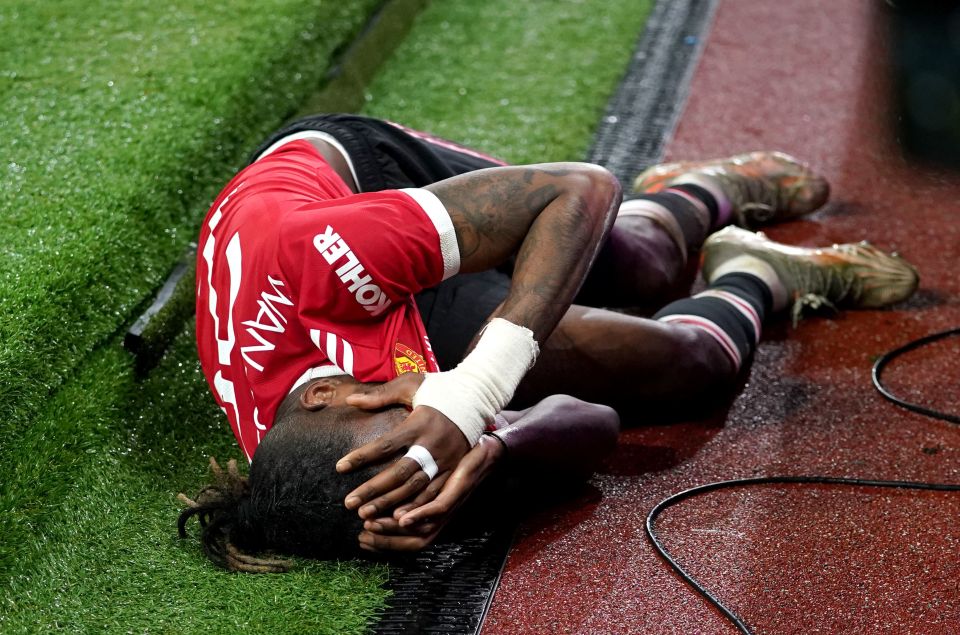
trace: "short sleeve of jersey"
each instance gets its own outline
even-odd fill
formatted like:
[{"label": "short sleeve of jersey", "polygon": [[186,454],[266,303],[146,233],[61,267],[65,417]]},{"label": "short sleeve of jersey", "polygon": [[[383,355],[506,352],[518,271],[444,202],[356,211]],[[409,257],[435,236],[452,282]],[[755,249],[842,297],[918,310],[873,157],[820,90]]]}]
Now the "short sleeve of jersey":
[{"label": "short sleeve of jersey", "polygon": [[306,203],[285,214],[279,233],[279,263],[299,301],[298,311],[302,317],[327,322],[353,322],[378,318],[390,307],[425,288],[433,286],[459,271],[459,253],[453,227],[448,213],[438,198],[426,189],[410,189],[363,193],[332,200]]}]

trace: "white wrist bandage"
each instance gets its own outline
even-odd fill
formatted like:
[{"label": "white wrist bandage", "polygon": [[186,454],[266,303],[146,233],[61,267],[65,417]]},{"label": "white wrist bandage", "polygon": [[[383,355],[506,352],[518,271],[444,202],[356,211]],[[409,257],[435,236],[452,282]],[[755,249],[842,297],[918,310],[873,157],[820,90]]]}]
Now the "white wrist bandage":
[{"label": "white wrist bandage", "polygon": [[424,405],[434,408],[454,422],[463,433],[471,447],[475,446],[487,426],[512,398],[519,383],[535,362],[539,349],[531,330],[496,317],[486,325],[474,350],[453,370],[437,373],[428,373],[412,400],[413,408]]}]

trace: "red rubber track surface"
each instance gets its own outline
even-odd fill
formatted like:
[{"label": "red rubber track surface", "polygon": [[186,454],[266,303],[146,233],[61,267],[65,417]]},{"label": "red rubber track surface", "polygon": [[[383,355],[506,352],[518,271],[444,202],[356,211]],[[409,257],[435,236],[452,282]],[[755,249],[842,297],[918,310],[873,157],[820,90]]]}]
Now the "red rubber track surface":
[{"label": "red rubber track surface", "polygon": [[[644,516],[658,501],[680,490],[712,481],[775,474],[960,482],[960,427],[904,411],[882,399],[870,384],[870,366],[878,355],[926,333],[960,326],[960,202],[960,175],[919,166],[900,156],[893,134],[885,12],[880,1],[850,0],[784,2],[726,0],[719,6],[680,124],[667,150],[668,158],[705,158],[761,148],[777,148],[804,158],[824,172],[833,184],[832,204],[814,216],[767,231],[776,241],[812,245],[865,239],[904,255],[919,267],[922,289],[908,304],[886,311],[845,312],[836,319],[808,318],[796,329],[781,323],[766,330],[747,385],[723,420],[652,426],[630,421],[615,455],[582,496],[534,515],[521,529],[482,632],[487,635],[517,633],[735,633],[735,628],[670,572],[645,539]],[[715,492],[683,502],[662,514],[658,532],[683,566],[759,633],[960,633],[960,494],[831,486],[764,486]],[[893,363],[887,372],[889,387],[911,399],[960,413],[960,351],[955,337]]]}]

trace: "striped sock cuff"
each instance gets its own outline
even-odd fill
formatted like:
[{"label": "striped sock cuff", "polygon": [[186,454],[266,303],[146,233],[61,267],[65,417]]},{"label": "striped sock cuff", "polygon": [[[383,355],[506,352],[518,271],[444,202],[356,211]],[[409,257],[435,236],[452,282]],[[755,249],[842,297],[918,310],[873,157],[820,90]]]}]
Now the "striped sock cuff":
[{"label": "striped sock cuff", "polygon": [[[747,339],[743,337],[734,337],[741,334],[735,324],[731,324],[729,319],[725,319],[722,309],[719,311],[703,304],[703,300],[688,298],[671,304],[665,308],[670,310],[668,314],[654,316],[658,321],[666,323],[687,325],[705,332],[717,341],[736,369],[740,369],[745,358],[752,350]],[[712,316],[719,319],[710,319],[702,315],[703,313],[720,314]],[[689,302],[688,306],[682,305]]]},{"label": "striped sock cuff", "polygon": [[747,273],[731,273],[718,279],[705,291],[690,298],[681,299],[665,306],[653,318],[666,323],[679,323],[703,330],[718,342],[738,370],[753,351],[758,343],[765,314],[770,310],[772,295],[764,283],[757,277]]},{"label": "striped sock cuff", "polygon": [[648,201],[656,204],[668,212],[676,221],[682,233],[684,242],[684,250],[688,252],[698,250],[710,231],[710,222],[709,213],[705,205],[685,192],[675,191],[664,191],[652,194],[644,194],[630,199],[625,203],[626,208],[631,201]]},{"label": "striped sock cuff", "polygon": [[705,211],[709,216],[711,228],[717,229],[718,224],[719,210],[717,201],[711,193],[702,187],[695,184],[687,183],[679,183],[668,187],[663,191],[679,194],[683,196]]},{"label": "striped sock cuff", "polygon": [[773,304],[773,295],[768,285],[759,276],[746,272],[731,272],[716,279],[709,285],[708,290],[724,291],[734,295],[750,305],[758,315],[760,324],[762,324],[765,316],[771,312]]}]

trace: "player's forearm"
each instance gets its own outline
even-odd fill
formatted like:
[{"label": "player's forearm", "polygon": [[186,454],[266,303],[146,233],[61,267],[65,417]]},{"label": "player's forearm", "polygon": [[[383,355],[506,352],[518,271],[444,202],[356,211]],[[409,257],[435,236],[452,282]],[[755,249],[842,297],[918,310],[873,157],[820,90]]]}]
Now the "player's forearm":
[{"label": "player's forearm", "polygon": [[519,413],[503,412],[503,416],[512,423],[492,433],[504,442],[506,449],[506,463],[514,470],[552,477],[563,475],[582,477],[594,472],[602,460],[615,448],[619,432],[619,418],[616,412],[608,407],[581,401],[565,395],[554,395]]},{"label": "player's forearm", "polygon": [[539,343],[545,340],[569,306],[583,281],[615,217],[621,196],[619,183],[608,171],[589,164],[565,163],[489,169],[463,175],[428,187],[444,202],[452,218],[460,249],[461,272],[479,271],[499,265],[513,254],[517,255],[510,291],[504,302],[493,315],[530,329]]},{"label": "player's forearm", "polygon": [[587,274],[615,216],[620,197],[619,188],[614,189],[600,174],[581,175],[579,180],[568,181],[567,189],[543,209],[533,223],[519,248],[508,295],[491,317],[499,317],[530,329],[539,343],[545,341],[569,307]]},{"label": "player's forearm", "polygon": [[472,448],[476,444],[486,425],[511,400],[519,383],[536,360],[539,343],[545,341],[570,305],[614,219],[620,196],[620,185],[608,171],[586,164],[552,164],[481,170],[428,186],[447,209],[455,229],[460,253],[460,271],[481,271],[501,263],[520,247],[510,291],[463,362],[451,371],[427,375],[417,390],[411,405],[431,407],[457,426]]}]

